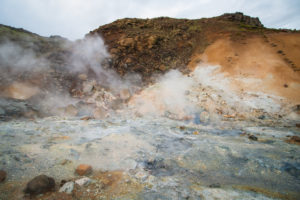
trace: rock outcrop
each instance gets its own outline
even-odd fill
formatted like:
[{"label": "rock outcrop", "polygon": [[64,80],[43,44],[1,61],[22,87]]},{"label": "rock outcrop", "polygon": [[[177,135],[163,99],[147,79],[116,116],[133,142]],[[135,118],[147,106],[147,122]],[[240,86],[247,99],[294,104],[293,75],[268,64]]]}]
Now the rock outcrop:
[{"label": "rock outcrop", "polygon": [[245,15],[244,14],[240,12],[235,12],[237,13],[227,13],[221,16],[223,18],[231,21],[240,22],[246,25],[257,27],[263,27],[263,25],[260,21],[258,17],[252,17]]}]

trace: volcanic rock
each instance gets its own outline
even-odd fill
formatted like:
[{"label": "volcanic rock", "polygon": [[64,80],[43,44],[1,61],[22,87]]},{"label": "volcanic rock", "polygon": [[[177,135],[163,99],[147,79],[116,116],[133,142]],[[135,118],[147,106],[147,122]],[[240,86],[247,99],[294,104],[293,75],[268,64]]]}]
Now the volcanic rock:
[{"label": "volcanic rock", "polygon": [[87,186],[91,181],[92,180],[87,177],[86,177],[79,179],[74,182],[80,186]]},{"label": "volcanic rock", "polygon": [[243,14],[244,13],[238,12],[235,13],[225,14],[222,16],[226,19],[233,21],[242,22],[246,24],[247,25],[255,26],[259,27],[263,27],[262,23],[260,22],[259,18],[255,17],[256,18],[248,16]]},{"label": "volcanic rock", "polygon": [[7,173],[3,170],[0,170],[0,183],[5,181],[6,177],[7,177]]},{"label": "volcanic rock", "polygon": [[45,175],[41,175],[37,176],[27,183],[27,185],[24,191],[24,193],[32,195],[42,194],[47,192],[52,191],[55,189],[55,180],[52,178]]},{"label": "volcanic rock", "polygon": [[248,138],[251,140],[255,141],[259,140],[258,139],[256,136],[252,135],[251,134]]},{"label": "volcanic rock", "polygon": [[76,168],[76,172],[75,170],[76,174],[77,174],[81,176],[86,175],[88,175],[92,173],[92,167],[89,165],[85,164],[81,164]]},{"label": "volcanic rock", "polygon": [[298,136],[293,136],[289,138],[286,142],[290,143],[291,144],[295,144],[300,145],[300,137]]},{"label": "volcanic rock", "polygon": [[68,194],[71,194],[74,188],[74,182],[70,181],[71,182],[66,182],[59,190],[59,192],[64,192]]}]

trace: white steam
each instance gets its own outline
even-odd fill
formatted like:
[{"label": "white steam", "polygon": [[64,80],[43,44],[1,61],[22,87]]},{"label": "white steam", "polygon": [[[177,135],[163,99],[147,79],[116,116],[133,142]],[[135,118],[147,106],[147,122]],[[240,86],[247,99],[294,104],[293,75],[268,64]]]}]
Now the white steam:
[{"label": "white steam", "polygon": [[8,73],[13,74],[19,73],[20,74],[24,72],[36,72],[45,70],[49,65],[48,61],[45,59],[37,56],[31,49],[27,48],[23,48],[19,45],[14,42],[10,41],[6,41],[6,42],[1,44],[0,47],[0,65],[1,71],[6,70],[7,70]]},{"label": "white steam", "polygon": [[[62,46],[62,50],[70,52],[57,57],[55,52],[50,51],[46,53],[42,53],[33,50],[39,50],[38,46],[32,46],[32,48],[25,48],[21,46],[21,41],[10,41],[0,44],[0,52],[1,88],[0,97],[25,100],[32,98],[35,105],[39,107],[39,110],[48,113],[57,114],[57,110],[65,112],[65,106],[74,113],[76,108],[72,108],[79,101],[90,105],[88,109],[91,110],[98,109],[99,113],[104,112],[108,112],[109,107],[113,106],[113,101],[119,98],[123,104],[134,93],[138,90],[141,83],[141,77],[137,74],[128,73],[121,77],[111,68],[111,61],[110,56],[102,39],[96,36],[91,36],[75,42],[68,48]],[[60,61],[63,57],[63,62]]]},{"label": "white steam", "polygon": [[[238,92],[230,87],[234,78],[220,72],[219,66],[199,66],[190,75],[184,75],[180,72],[176,70],[172,70],[164,75],[160,76],[154,84],[140,91],[141,83],[141,77],[137,74],[126,74],[122,78],[110,67],[111,61],[110,56],[106,49],[104,42],[100,37],[86,37],[85,39],[75,42],[70,50],[71,54],[66,63],[69,66],[61,71],[52,70],[53,62],[37,55],[35,52],[29,49],[25,49],[13,42],[6,42],[0,46],[0,64],[2,73],[1,76],[13,77],[18,81],[19,75],[23,75],[25,71],[30,75],[43,72],[43,76],[48,76],[51,71],[57,73],[66,73],[75,79],[80,85],[74,89],[73,95],[80,98],[71,97],[68,90],[54,84],[54,88],[38,88],[39,84],[33,85],[34,81],[29,84],[25,82],[17,82],[11,81],[11,85],[7,85],[6,93],[12,94],[12,98],[19,96],[25,99],[37,94],[38,93],[43,93],[42,97],[36,101],[43,109],[50,112],[53,110],[68,106],[67,110],[71,113],[79,113],[69,104],[76,105],[77,101],[82,101],[87,104],[93,104],[89,108],[91,115],[104,116],[114,107],[115,102],[126,103],[129,99],[128,106],[129,110],[140,115],[154,115],[165,116],[178,119],[191,119],[197,114],[202,118],[217,118],[224,115],[231,115],[235,116],[238,113],[248,113],[255,109],[260,109],[269,112],[279,112],[281,108],[278,98],[270,95],[254,93]],[[23,93],[27,91],[31,91],[30,96]],[[51,82],[56,83],[57,79],[49,79]],[[64,80],[60,79],[60,84],[64,84]],[[96,114],[92,111],[97,110]]]},{"label": "white steam", "polygon": [[83,73],[89,73],[91,70],[94,74],[96,81],[101,85],[111,89],[109,90],[119,91],[123,89],[127,89],[131,90],[133,86],[141,83],[141,77],[136,74],[127,74],[122,78],[113,70],[108,67],[110,60],[111,62],[110,56],[104,43],[102,39],[98,36],[90,36],[82,40],[77,41],[73,49],[73,53],[71,57],[70,63],[72,63],[69,68],[70,72]]},{"label": "white steam", "polygon": [[280,102],[280,98],[270,95],[252,92],[238,92],[230,87],[234,78],[228,77],[219,70],[220,66],[211,66],[207,65],[197,67],[194,72],[188,75],[184,75],[177,70],[173,70],[160,77],[155,84],[145,89],[140,93],[134,96],[129,103],[129,107],[139,115],[163,115],[178,119],[187,119],[192,118],[196,113],[200,114],[200,118],[218,118],[224,116],[235,116],[242,113],[246,115],[254,109],[261,110],[274,113],[279,112],[281,107]]},{"label": "white steam", "polygon": [[186,94],[193,84],[193,80],[183,75],[177,70],[173,70],[158,79],[157,83],[144,90],[138,95],[137,95],[131,100],[130,105],[132,109],[136,109],[140,114],[156,114],[161,115],[168,114],[165,112],[169,112],[180,116],[180,117],[193,108],[193,105],[189,104]]}]

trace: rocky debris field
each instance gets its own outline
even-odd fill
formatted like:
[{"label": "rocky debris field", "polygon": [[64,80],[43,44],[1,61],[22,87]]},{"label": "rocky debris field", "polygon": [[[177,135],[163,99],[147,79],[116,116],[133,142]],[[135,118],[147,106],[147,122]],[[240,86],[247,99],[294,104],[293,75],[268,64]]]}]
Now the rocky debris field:
[{"label": "rocky debris field", "polygon": [[[84,80],[80,101],[62,108],[57,108],[61,114],[47,117],[13,118],[1,122],[0,126],[1,142],[0,166],[4,171],[0,191],[9,191],[1,194],[0,199],[20,199],[24,198],[43,199],[205,199],[219,198],[224,199],[299,199],[300,156],[299,127],[298,121],[299,108],[279,97],[262,94],[242,92],[238,93],[228,89],[225,82],[230,80],[220,74],[212,74],[217,68],[215,66],[197,69],[187,76],[175,71],[168,73],[153,85],[138,90],[134,93],[130,91],[122,91],[118,96],[109,90],[99,86],[94,80]],[[222,87],[214,82],[216,78],[222,83]],[[115,100],[119,102],[117,107],[113,107]]]},{"label": "rocky debris field", "polygon": [[24,198],[47,199],[71,198],[86,199],[208,199],[214,198],[231,199],[297,199],[299,195],[299,161],[300,157],[299,138],[299,129],[295,127],[274,126],[270,123],[260,124],[256,122],[242,121],[232,118],[214,122],[205,122],[194,120],[180,121],[162,117],[151,118],[143,117],[130,118],[118,115],[101,121],[93,119],[83,121],[78,118],[67,118],[54,117],[31,120],[16,120],[0,123],[1,144],[0,165],[7,175],[6,180],[0,184],[1,195],[0,199],[20,199]]}]

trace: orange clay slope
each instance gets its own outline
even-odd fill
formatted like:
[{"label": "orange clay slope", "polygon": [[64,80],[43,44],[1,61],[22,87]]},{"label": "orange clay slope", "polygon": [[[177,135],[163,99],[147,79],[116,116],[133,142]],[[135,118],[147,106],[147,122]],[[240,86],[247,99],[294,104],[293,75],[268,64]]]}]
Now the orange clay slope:
[{"label": "orange clay slope", "polygon": [[232,80],[231,85],[236,90],[254,92],[262,92],[283,97],[290,102],[298,104],[300,103],[300,33],[271,33],[269,34],[251,36],[243,40],[234,40],[228,36],[217,40],[207,47],[203,53],[193,55],[188,67],[192,70],[196,68],[202,62],[214,65],[220,65],[220,71]]}]

